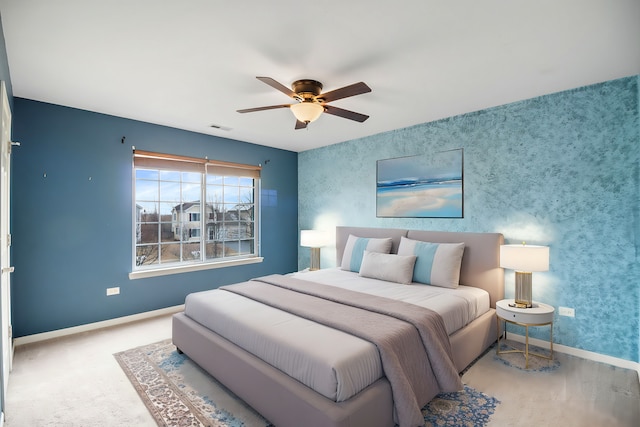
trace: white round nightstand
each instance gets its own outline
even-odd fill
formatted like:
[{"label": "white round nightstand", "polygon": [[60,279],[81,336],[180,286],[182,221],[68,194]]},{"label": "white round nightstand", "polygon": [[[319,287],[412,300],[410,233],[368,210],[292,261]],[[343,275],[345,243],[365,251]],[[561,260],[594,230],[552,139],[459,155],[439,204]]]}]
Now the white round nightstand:
[{"label": "white round nightstand", "polygon": [[[498,326],[497,330],[498,332],[497,354],[514,353],[523,353],[525,357],[525,368],[528,368],[529,360],[529,355],[553,360],[553,326],[554,308],[549,305],[537,302],[533,302],[533,307],[529,308],[518,308],[508,304],[514,304],[514,299],[506,299],[496,302],[496,310]],[[501,320],[507,322],[523,326],[525,327],[525,350],[515,350],[500,351],[500,337],[501,339],[500,324]],[[545,326],[550,325],[550,357],[529,352],[529,326]],[[505,341],[506,339],[506,326],[505,328]]]}]

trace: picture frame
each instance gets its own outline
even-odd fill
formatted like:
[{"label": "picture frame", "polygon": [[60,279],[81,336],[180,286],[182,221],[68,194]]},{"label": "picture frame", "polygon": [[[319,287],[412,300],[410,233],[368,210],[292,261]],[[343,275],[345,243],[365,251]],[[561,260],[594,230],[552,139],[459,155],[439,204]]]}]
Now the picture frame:
[{"label": "picture frame", "polygon": [[376,216],[383,218],[464,218],[463,157],[463,148],[427,154],[380,160],[376,161]]}]

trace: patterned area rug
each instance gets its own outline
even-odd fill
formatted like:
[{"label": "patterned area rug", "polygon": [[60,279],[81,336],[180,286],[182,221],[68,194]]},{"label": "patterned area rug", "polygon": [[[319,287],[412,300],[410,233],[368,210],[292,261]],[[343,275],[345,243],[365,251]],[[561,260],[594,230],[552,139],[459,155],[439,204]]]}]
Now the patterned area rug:
[{"label": "patterned area rug", "polygon": [[[273,427],[270,423],[194,363],[185,354],[178,354],[170,339],[161,342],[121,352],[114,355],[159,426],[170,426],[189,427],[194,426],[229,427]],[[482,427],[486,426],[499,401],[475,390],[471,387],[465,386],[463,391],[456,393],[442,393],[432,400],[422,411],[425,418],[425,426],[465,426]]]},{"label": "patterned area rug", "polygon": [[454,393],[441,393],[422,409],[425,420],[425,426],[456,426],[483,427],[487,425],[491,416],[494,412],[496,407],[500,402],[496,399],[465,385],[463,391]]}]

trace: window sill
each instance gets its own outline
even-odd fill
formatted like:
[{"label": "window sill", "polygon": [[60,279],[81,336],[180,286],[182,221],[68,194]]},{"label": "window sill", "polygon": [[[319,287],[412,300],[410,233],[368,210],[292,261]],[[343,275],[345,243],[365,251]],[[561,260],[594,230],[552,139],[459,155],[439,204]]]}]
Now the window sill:
[{"label": "window sill", "polygon": [[129,273],[129,279],[131,280],[154,277],[190,272],[228,267],[251,264],[263,262],[264,257],[253,257],[210,263],[204,263],[181,266],[160,268],[145,270],[139,270]]}]

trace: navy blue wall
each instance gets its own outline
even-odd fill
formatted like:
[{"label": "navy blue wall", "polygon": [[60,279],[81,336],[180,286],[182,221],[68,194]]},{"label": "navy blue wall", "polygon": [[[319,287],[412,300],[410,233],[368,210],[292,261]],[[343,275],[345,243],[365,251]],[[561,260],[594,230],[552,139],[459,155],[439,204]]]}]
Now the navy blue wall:
[{"label": "navy blue wall", "polygon": [[[14,337],[50,331],[181,304],[188,293],[208,289],[262,275],[294,271],[297,267],[297,153],[281,150],[59,106],[14,98],[13,135],[22,145],[13,151],[13,262],[16,270],[12,277],[12,302]],[[276,204],[262,207],[262,263],[134,280],[127,279],[132,265],[132,145],[139,149],[250,164],[262,164],[262,190],[274,190],[277,195]],[[120,295],[106,297],[106,288],[120,286]]]}]

